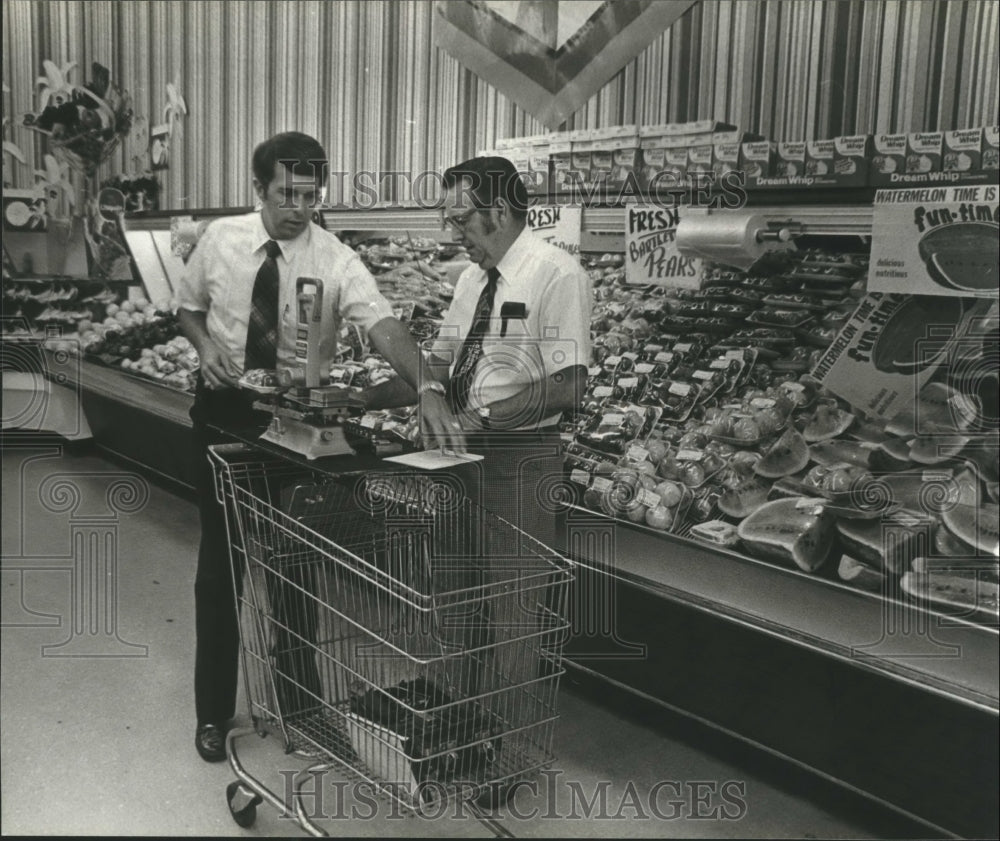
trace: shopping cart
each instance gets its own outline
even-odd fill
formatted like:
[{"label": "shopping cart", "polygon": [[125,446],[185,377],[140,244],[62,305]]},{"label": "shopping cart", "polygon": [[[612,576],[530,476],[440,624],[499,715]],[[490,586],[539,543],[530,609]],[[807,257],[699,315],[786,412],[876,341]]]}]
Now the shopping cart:
[{"label": "shopping cart", "polygon": [[[302,784],[321,769],[333,768],[411,812],[441,814],[442,804],[497,797],[551,763],[562,649],[569,631],[564,613],[573,564],[467,498],[453,476],[390,473],[334,478],[239,443],[211,447],[219,500],[225,506],[240,609],[242,665],[252,727],[231,731],[226,740],[230,763],[238,779],[227,788],[228,806],[237,825],[251,827],[262,799],[295,818],[308,833],[326,835],[302,805]],[[294,777],[286,800],[244,770],[236,751],[238,739],[253,733],[281,735],[286,751],[314,757],[317,761]],[[474,807],[471,812],[502,835],[500,826]]]}]

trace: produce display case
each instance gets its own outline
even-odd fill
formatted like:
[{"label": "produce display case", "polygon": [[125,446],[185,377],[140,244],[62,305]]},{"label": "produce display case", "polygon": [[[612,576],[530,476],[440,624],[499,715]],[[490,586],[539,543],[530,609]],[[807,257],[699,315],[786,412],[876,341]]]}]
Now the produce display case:
[{"label": "produce display case", "polygon": [[[928,463],[906,418],[894,429],[874,424],[810,377],[809,369],[861,300],[872,231],[872,189],[749,192],[747,206],[776,238],[795,239],[796,260],[773,263],[769,276],[798,277],[781,288],[754,288],[754,275],[721,262],[708,270],[707,294],[667,295],[662,290],[628,288],[613,256],[625,249],[622,207],[585,207],[581,240],[597,290],[598,359],[592,368],[587,411],[566,421],[567,550],[581,563],[568,659],[575,667],[627,687],[954,833],[995,836],[1000,653],[996,617],[996,521],[995,430],[938,429],[954,440]],[[415,240],[442,240],[438,212],[418,209],[321,210],[322,223],[365,251],[379,237],[373,257],[392,266]],[[668,417],[671,378],[638,395],[629,380],[637,364],[664,365],[651,334],[671,332],[673,344],[687,345],[701,331],[696,354],[668,362],[705,373],[718,392],[683,419]],[[128,381],[136,408],[169,405],[160,420],[183,431],[191,395],[85,360],[80,371],[85,395],[113,408],[117,382]],[[865,476],[908,475],[890,494],[927,503],[918,493],[932,473],[938,480],[935,510],[888,510],[878,493],[843,493]],[[430,331],[448,290],[404,285],[387,289],[399,314]],[[643,408],[634,434],[613,451],[601,448],[600,405],[607,399]],[[810,268],[824,271],[833,257],[850,268],[835,305],[818,304],[802,290]],[[385,443],[387,430],[403,444],[412,444],[413,420],[404,414],[359,422],[357,434]],[[626,319],[651,321],[655,311],[658,324],[641,339],[654,349],[613,347],[606,339]],[[357,346],[338,374],[359,385],[384,370]],[[925,408],[961,405],[961,388],[945,380],[930,384]],[[737,463],[701,473],[676,467],[712,454]],[[671,509],[670,524],[633,522],[639,507]],[[132,229],[169,230],[170,215],[136,217]],[[662,507],[643,495],[666,481],[677,502]],[[797,517],[803,527],[795,541],[766,537]],[[982,359],[996,367],[988,329],[978,343]],[[763,502],[779,515],[753,525],[752,510]],[[124,440],[121,423],[102,427],[112,447]],[[773,428],[752,427],[760,413],[780,415]],[[140,462],[151,457],[140,440],[125,455]],[[705,302],[730,307],[720,317],[698,309]],[[698,459],[676,459],[681,449],[700,451]],[[802,547],[828,546],[819,560]],[[753,469],[770,457],[771,470]]]}]

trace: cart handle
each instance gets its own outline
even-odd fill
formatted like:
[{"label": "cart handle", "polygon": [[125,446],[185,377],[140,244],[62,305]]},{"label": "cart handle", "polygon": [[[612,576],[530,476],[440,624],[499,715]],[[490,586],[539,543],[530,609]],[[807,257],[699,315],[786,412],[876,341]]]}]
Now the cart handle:
[{"label": "cart handle", "polygon": [[236,453],[249,452],[250,448],[241,443],[211,444],[207,449],[207,459],[212,467],[213,485],[216,499],[220,506],[225,504],[222,474],[222,470],[229,464],[226,457]]}]

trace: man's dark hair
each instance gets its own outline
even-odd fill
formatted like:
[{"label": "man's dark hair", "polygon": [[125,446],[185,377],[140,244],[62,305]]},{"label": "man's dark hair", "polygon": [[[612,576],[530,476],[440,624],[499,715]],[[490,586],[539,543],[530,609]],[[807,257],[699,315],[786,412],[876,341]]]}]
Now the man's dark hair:
[{"label": "man's dark hair", "polygon": [[262,142],[255,148],[252,159],[253,176],[266,188],[274,177],[276,164],[281,163],[294,174],[296,181],[314,180],[318,187],[325,187],[328,175],[328,162],[325,150],[317,140],[310,136],[300,132],[286,132],[277,134]]},{"label": "man's dark hair", "polygon": [[447,169],[442,177],[445,188],[453,188],[459,185],[462,180],[468,179],[470,183],[470,202],[473,206],[484,208],[493,206],[497,200],[502,198],[507,201],[515,218],[520,219],[526,218],[529,204],[526,187],[512,162],[506,158],[494,156],[472,158]]}]

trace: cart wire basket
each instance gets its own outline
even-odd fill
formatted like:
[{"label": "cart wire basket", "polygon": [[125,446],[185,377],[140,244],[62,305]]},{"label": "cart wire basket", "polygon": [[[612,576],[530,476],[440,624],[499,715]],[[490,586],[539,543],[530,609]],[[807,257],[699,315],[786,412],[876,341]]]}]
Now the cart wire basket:
[{"label": "cart wire basket", "polygon": [[412,812],[439,811],[444,801],[501,793],[551,763],[562,650],[570,629],[565,610],[574,564],[469,499],[452,476],[410,473],[376,473],[335,478],[238,443],[210,447],[219,501],[225,506],[240,625],[243,675],[253,729],[231,731],[226,741],[230,763],[238,778],[226,791],[230,809],[238,825],[251,826],[262,798],[295,817],[311,834],[326,835],[305,813],[294,786],[288,803],[243,769],[236,753],[236,739],[248,734],[280,734],[286,750],[317,758],[317,764],[340,769]]}]

